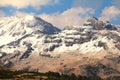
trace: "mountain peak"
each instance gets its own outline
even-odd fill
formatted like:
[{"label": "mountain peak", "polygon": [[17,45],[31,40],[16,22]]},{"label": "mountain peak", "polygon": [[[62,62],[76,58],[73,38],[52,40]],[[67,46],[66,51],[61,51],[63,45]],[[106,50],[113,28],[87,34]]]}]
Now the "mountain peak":
[{"label": "mountain peak", "polygon": [[24,17],[24,24],[25,22],[28,26],[32,27],[36,25],[38,21],[36,16],[32,15],[28,15]]},{"label": "mountain peak", "polygon": [[27,15],[26,17],[25,15],[25,20],[32,21],[36,19],[36,16],[32,15]]},{"label": "mountain peak", "polygon": [[109,21],[105,22],[98,19],[94,17],[90,17],[92,18],[88,18],[84,24],[85,27],[91,26],[94,30],[104,30],[102,29],[111,30],[116,30],[117,28],[113,25],[111,25],[111,23]]},{"label": "mountain peak", "polygon": [[[61,31],[60,30],[51,24],[45,21],[39,17],[37,17],[33,15],[26,15],[28,16],[20,17],[16,16],[10,17],[1,18],[0,21],[0,27],[1,25],[0,30],[0,38],[3,37],[5,37],[1,39],[2,42],[0,43],[1,45],[6,44],[10,42],[20,38],[22,36],[23,36],[33,33],[37,33],[41,34],[40,33],[46,34],[50,35],[48,34],[53,34],[59,32],[57,31]],[[10,39],[6,41],[5,40],[5,39]]]},{"label": "mountain peak", "polygon": [[97,21],[99,20],[95,17],[89,17],[87,20],[88,22]]}]

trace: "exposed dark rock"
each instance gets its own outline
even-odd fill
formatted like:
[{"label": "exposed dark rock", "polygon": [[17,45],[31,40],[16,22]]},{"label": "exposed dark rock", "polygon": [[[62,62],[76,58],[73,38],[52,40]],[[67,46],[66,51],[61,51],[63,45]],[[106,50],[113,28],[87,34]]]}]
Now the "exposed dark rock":
[{"label": "exposed dark rock", "polygon": [[90,17],[92,18],[88,18],[87,21],[88,22],[95,23],[99,20],[95,17]]},{"label": "exposed dark rock", "polygon": [[107,33],[103,35],[106,36],[110,39],[114,39],[115,40],[115,44],[116,43],[120,42],[120,36],[114,33],[110,32]]},{"label": "exposed dark rock", "polygon": [[55,48],[59,46],[60,45],[52,45],[51,47],[50,45],[49,51],[53,51]]},{"label": "exposed dark rock", "polygon": [[0,58],[2,58],[7,55],[6,53],[2,52],[0,52],[1,55]]},{"label": "exposed dark rock", "polygon": [[3,63],[5,67],[9,68],[13,66],[13,63],[11,61],[7,60]]},{"label": "exposed dark rock", "polygon": [[27,47],[29,48],[25,51],[27,52],[24,52],[20,58],[20,60],[26,58],[28,58],[33,49],[32,47]]},{"label": "exposed dark rock", "polygon": [[120,50],[120,43],[119,43],[115,45],[116,48]]},{"label": "exposed dark rock", "polygon": [[29,71],[31,67],[29,66],[25,67],[20,71]]},{"label": "exposed dark rock", "polygon": [[116,30],[118,29],[114,26],[110,24],[109,24],[104,27],[104,28],[108,30]]},{"label": "exposed dark rock", "polygon": [[107,49],[107,47],[106,43],[99,41],[97,46],[100,47],[104,47],[102,48]]},{"label": "exposed dark rock", "polygon": [[90,22],[86,24],[85,22],[84,26],[92,26],[93,28],[93,29],[97,30],[101,30],[105,29],[110,30],[117,30],[117,28],[113,25],[112,25],[108,22],[104,23],[106,22],[101,21],[94,17],[92,18],[90,18],[86,21],[88,22]]}]

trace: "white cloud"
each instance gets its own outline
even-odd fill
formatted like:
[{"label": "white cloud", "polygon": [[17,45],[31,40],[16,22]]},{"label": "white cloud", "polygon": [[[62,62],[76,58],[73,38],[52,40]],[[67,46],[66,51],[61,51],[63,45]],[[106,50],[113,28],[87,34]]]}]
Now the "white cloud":
[{"label": "white cloud", "polygon": [[74,0],[73,5],[73,7],[80,7],[89,8],[98,9],[102,4],[104,0]]},{"label": "white cloud", "polygon": [[5,13],[1,10],[0,11],[0,17],[5,17]]},{"label": "white cloud", "polygon": [[23,17],[27,15],[34,15],[34,13],[28,13],[17,11],[13,13],[14,16]]},{"label": "white cloud", "polygon": [[108,20],[106,21],[114,20],[120,17],[120,9],[114,6],[109,6],[111,7],[105,7],[107,8],[103,9],[100,19],[102,20],[106,20],[104,21]]},{"label": "white cloud", "polygon": [[39,8],[40,6],[54,4],[56,3],[60,0],[0,0],[0,6],[4,6],[2,7],[8,6],[12,6],[18,8],[23,8],[29,6],[31,6],[35,8]]},{"label": "white cloud", "polygon": [[94,13],[94,10],[90,8],[84,8],[78,7],[80,8],[72,8],[67,10],[62,13],[48,14],[41,14],[40,17],[49,22],[61,28],[63,28],[63,27],[71,25],[78,26],[82,25],[86,18],[88,18],[88,16]]}]

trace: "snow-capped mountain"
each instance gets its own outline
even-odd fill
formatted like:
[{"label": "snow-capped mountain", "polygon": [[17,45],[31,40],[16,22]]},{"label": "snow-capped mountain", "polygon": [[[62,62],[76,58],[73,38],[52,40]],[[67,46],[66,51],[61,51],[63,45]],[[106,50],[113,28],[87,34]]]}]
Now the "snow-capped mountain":
[{"label": "snow-capped mountain", "polygon": [[[13,17],[1,18],[0,21],[0,61],[1,65],[11,68],[19,70],[28,70],[41,71],[43,72],[51,70],[56,71],[63,73],[69,72],[67,71],[72,68],[76,68],[71,72],[78,74],[83,73],[81,72],[75,72],[81,69],[80,68],[80,67],[83,68],[83,65],[97,64],[98,62],[102,65],[107,66],[105,65],[109,63],[111,65],[111,63],[107,62],[110,60],[106,60],[109,56],[109,58],[112,58],[120,56],[120,27],[109,23],[110,22],[105,22],[101,21],[96,18],[90,18],[85,22],[83,26],[78,27],[74,26],[69,26],[62,30],[59,29],[55,27],[51,24],[45,21],[38,17],[29,15],[28,16],[22,17]],[[116,68],[120,72],[119,65],[116,67],[111,66],[114,69]],[[105,62],[107,63],[101,64],[105,61],[103,60],[107,61]],[[81,66],[78,68],[77,66]]]},{"label": "snow-capped mountain", "polygon": [[16,17],[18,16],[11,17],[1,18],[0,21],[0,35],[1,41],[0,45],[3,45],[8,43],[12,41],[14,41],[26,35],[28,35],[32,33],[38,33],[36,32],[40,33],[38,32],[45,34],[51,34],[59,32],[60,30],[55,27],[51,24],[45,21],[38,17],[32,15],[28,15],[24,17]]}]

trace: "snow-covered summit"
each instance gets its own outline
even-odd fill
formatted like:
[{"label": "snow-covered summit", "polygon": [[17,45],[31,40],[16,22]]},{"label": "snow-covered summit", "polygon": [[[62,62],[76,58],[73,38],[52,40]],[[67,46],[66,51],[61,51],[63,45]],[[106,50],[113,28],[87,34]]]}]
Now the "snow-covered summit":
[{"label": "snow-covered summit", "polygon": [[45,21],[39,17],[37,17],[32,15],[28,15],[23,17],[12,16],[14,17],[9,17],[1,18],[0,21],[0,35],[1,41],[0,45],[3,45],[8,43],[12,41],[14,41],[24,36],[28,35],[32,33],[37,33],[48,34],[52,34],[56,33],[60,31],[59,29],[55,27],[51,24]]},{"label": "snow-covered summit", "polygon": [[24,21],[23,22],[29,27],[39,28],[37,29],[44,33],[51,34],[53,34],[60,31],[59,29],[55,27],[51,24],[45,21],[39,17],[37,17],[33,15],[28,15],[24,17]]},{"label": "snow-covered summit", "polygon": [[11,28],[15,30],[15,28],[20,28],[17,30],[26,30],[26,33],[28,29],[29,30],[34,31],[39,30],[44,33],[51,34],[56,33],[54,32],[61,31],[59,29],[55,27],[51,24],[45,21],[39,17],[32,15],[27,15],[23,17],[12,16],[14,17],[7,17],[2,19],[1,17],[0,22],[1,23],[0,26],[4,28],[6,26],[8,26],[9,30]]}]

